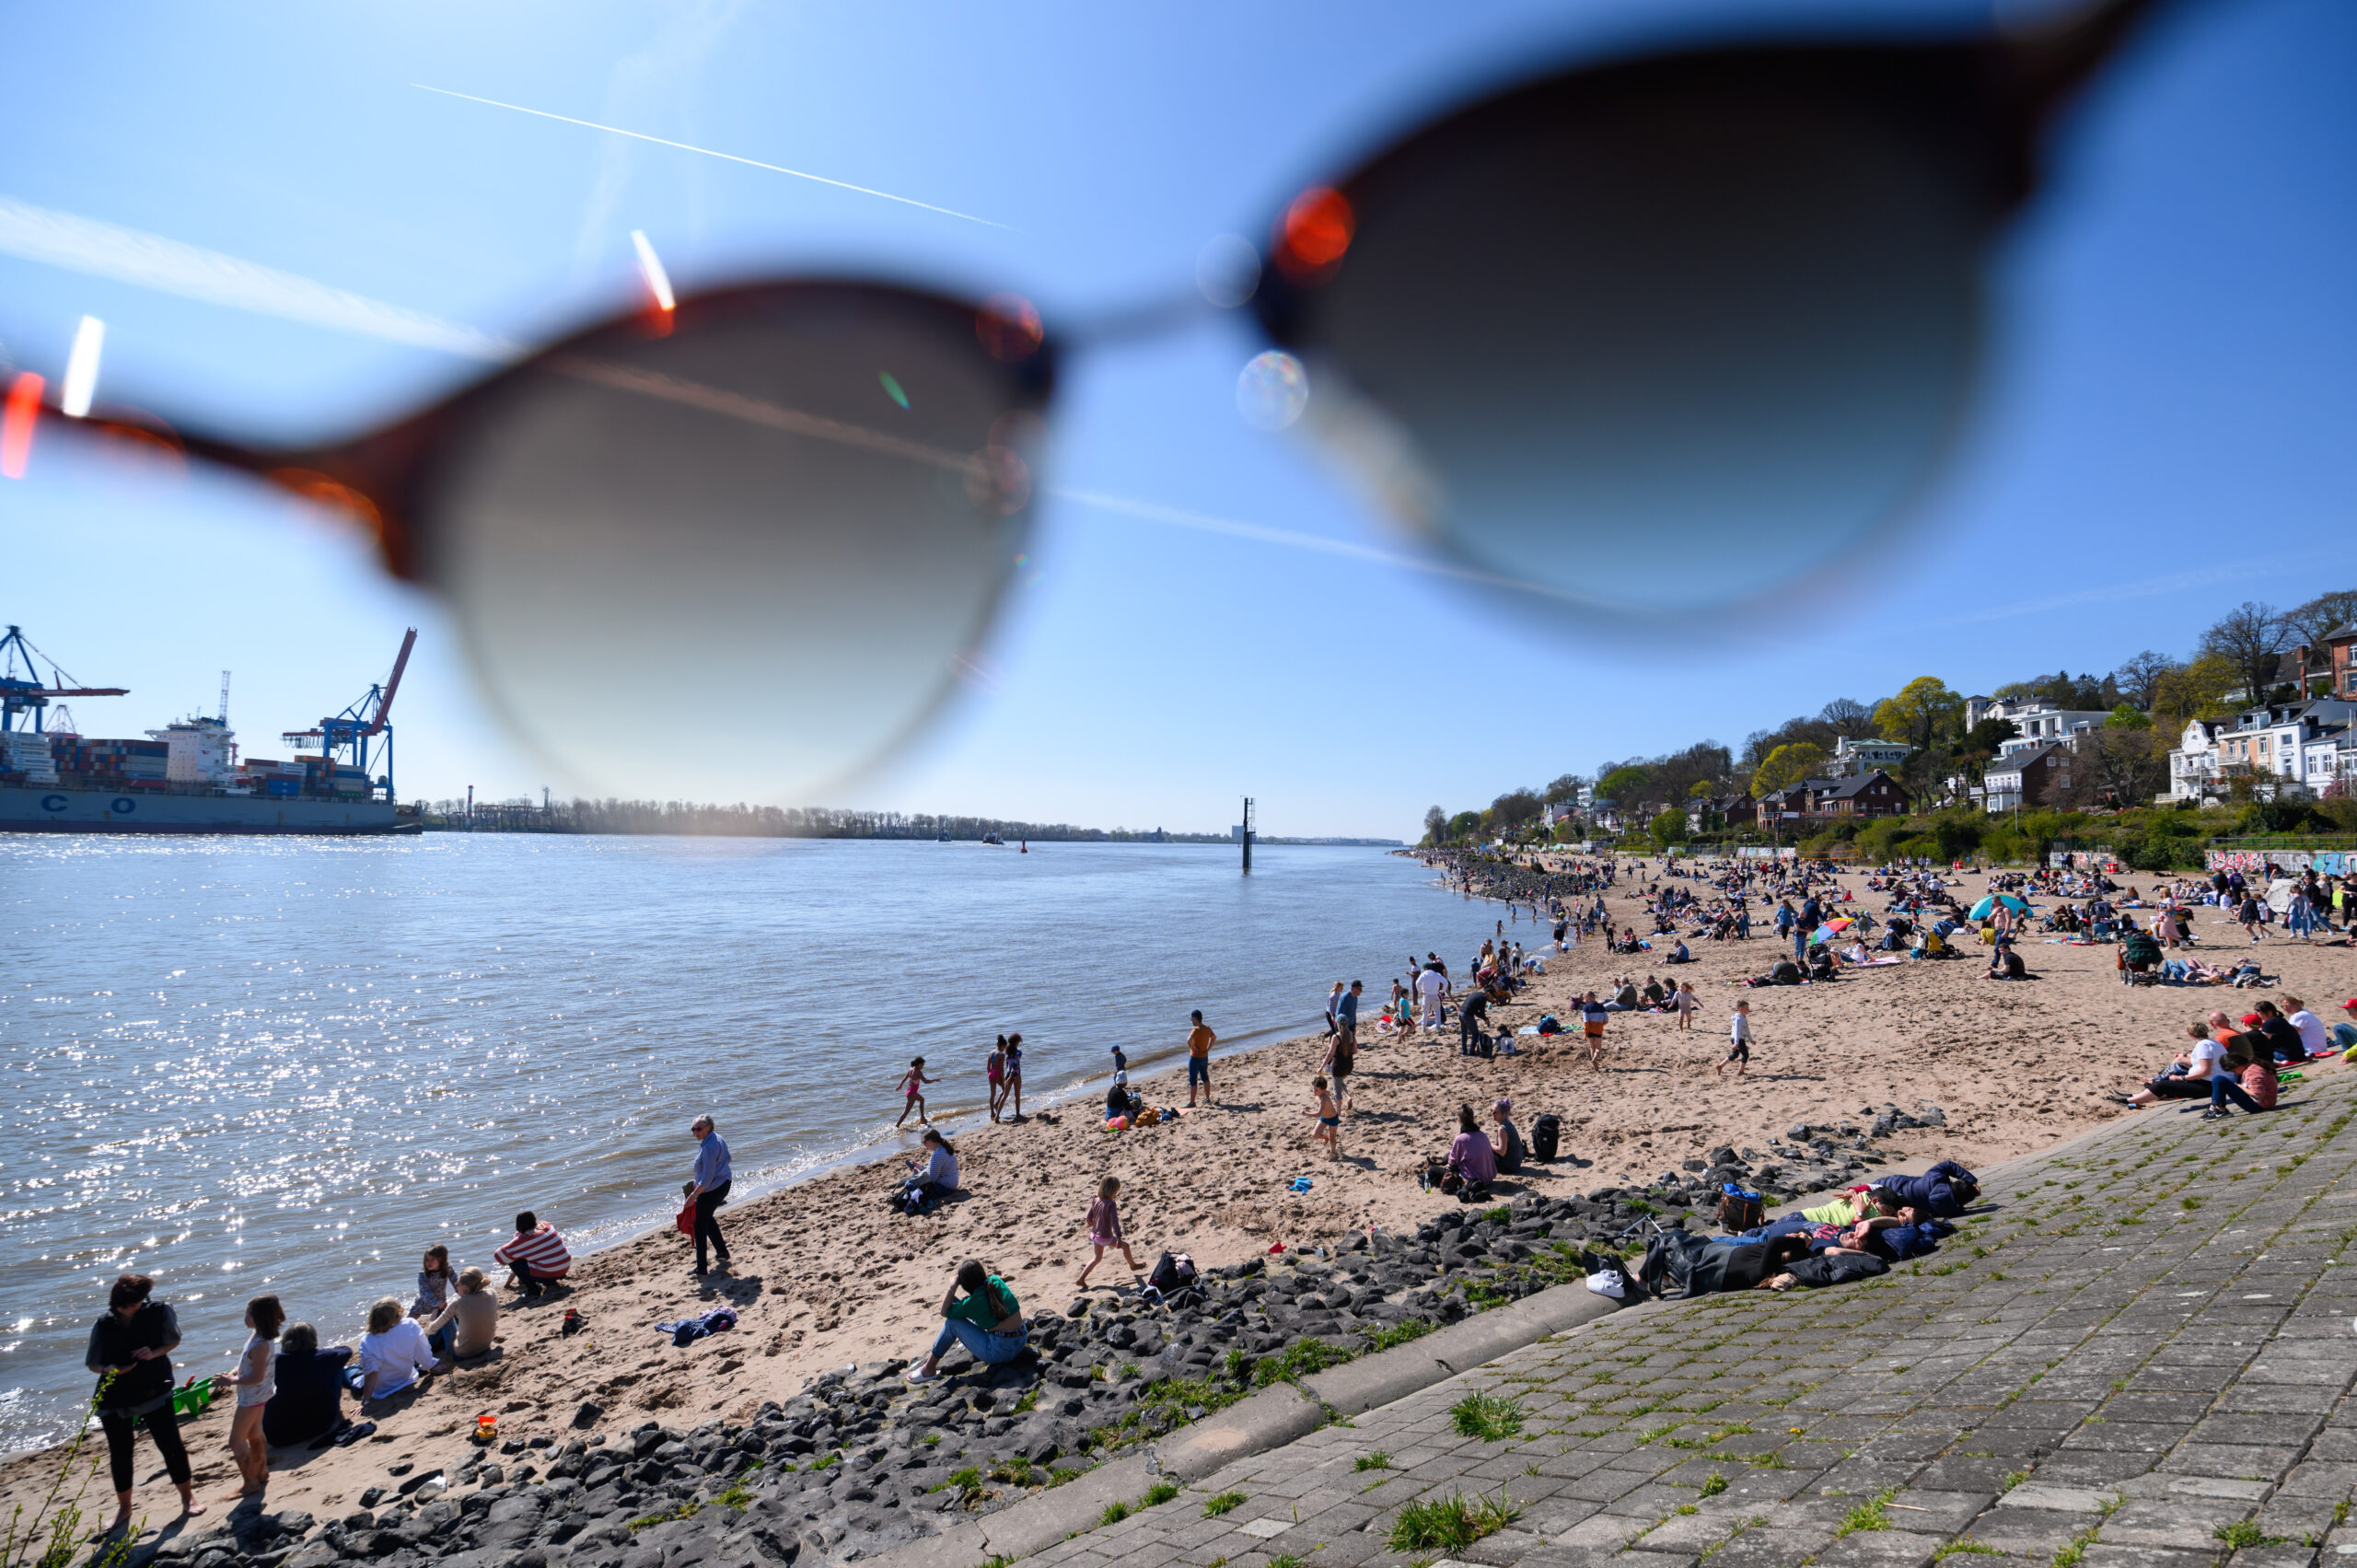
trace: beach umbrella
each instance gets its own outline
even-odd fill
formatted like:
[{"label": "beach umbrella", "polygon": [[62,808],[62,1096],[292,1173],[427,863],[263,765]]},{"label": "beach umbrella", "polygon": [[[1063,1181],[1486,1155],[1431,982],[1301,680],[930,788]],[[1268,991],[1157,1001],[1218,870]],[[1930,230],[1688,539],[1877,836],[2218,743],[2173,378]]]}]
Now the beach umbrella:
[{"label": "beach umbrella", "polygon": [[2000,894],[1992,896],[1985,896],[1972,906],[1967,918],[1980,920],[1987,917],[1995,903],[2001,902],[2015,912],[2025,914],[2031,912],[2026,902],[2012,894]]}]

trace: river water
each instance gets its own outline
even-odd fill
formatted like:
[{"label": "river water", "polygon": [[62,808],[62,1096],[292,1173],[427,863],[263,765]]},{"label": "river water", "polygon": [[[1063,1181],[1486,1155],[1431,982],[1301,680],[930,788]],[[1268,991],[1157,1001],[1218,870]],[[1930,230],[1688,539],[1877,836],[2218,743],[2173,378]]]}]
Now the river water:
[{"label": "river water", "polygon": [[269,1289],[330,1339],[349,1335],[377,1295],[411,1296],[419,1251],[438,1239],[464,1260],[486,1260],[521,1207],[556,1221],[577,1253],[666,1221],[693,1155],[688,1123],[708,1109],[733,1147],[739,1197],[913,1141],[890,1130],[900,1071],[917,1053],[944,1082],[928,1095],[935,1118],[982,1105],[982,1061],[998,1031],[1025,1034],[1027,1107],[1104,1076],[1116,1041],[1138,1066],[1176,1058],[1195,1006],[1228,1048],[1313,1028],[1333,979],[1364,979],[1370,1015],[1413,951],[1464,958],[1501,912],[1443,891],[1418,863],[1372,848],[1260,846],[1248,878],[1231,847],[1056,844],[1018,851],[962,843],[436,835],[401,841],[321,842],[0,836],[0,1450],[16,1450],[68,1429],[91,1382],[80,1363],[88,1328],[118,1272],[150,1272],[181,1314],[183,1372],[226,1369],[247,1297]]}]

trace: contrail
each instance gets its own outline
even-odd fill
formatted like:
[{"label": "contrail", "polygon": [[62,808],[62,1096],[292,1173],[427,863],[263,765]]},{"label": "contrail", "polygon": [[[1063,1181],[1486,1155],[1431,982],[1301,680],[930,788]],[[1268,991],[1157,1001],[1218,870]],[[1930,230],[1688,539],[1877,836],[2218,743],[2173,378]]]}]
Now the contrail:
[{"label": "contrail", "polygon": [[1366,563],[1532,595],[1585,608],[1593,608],[1593,601],[1570,593],[1498,574],[1402,552],[1090,491],[1056,487],[1048,492],[1058,499],[1141,520],[1202,532],[1338,556]]},{"label": "contrail", "polygon": [[743,157],[621,128],[422,84],[412,83],[418,89],[698,154],[783,174],[850,192],[876,197],[970,222],[1015,232],[1012,226],[907,197]]},{"label": "contrail", "polygon": [[520,354],[519,345],[476,329],[341,290],[325,284],[160,236],[0,197],[0,253],[219,306],[487,361],[505,362]]}]

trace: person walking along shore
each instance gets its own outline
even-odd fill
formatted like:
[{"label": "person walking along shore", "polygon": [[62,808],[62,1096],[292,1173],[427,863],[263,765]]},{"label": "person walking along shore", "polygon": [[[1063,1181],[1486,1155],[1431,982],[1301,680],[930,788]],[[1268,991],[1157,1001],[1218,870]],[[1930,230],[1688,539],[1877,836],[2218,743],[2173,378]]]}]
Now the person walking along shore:
[{"label": "person walking along shore", "polygon": [[730,1264],[730,1252],[716,1222],[716,1209],[726,1202],[733,1181],[733,1171],[728,1145],[717,1134],[715,1123],[708,1115],[700,1117],[691,1126],[691,1134],[700,1140],[693,1169],[692,1201],[694,1204],[693,1238],[697,1256],[693,1272],[699,1277],[708,1274],[707,1244],[724,1269]]},{"label": "person walking along shore", "polygon": [[1196,1104],[1195,1095],[1198,1084],[1202,1086],[1206,1105],[1215,1104],[1210,1074],[1210,1054],[1217,1037],[1204,1023],[1202,1010],[1190,1012],[1191,1028],[1187,1040],[1188,1061],[1189,1106],[1191,1109]]}]

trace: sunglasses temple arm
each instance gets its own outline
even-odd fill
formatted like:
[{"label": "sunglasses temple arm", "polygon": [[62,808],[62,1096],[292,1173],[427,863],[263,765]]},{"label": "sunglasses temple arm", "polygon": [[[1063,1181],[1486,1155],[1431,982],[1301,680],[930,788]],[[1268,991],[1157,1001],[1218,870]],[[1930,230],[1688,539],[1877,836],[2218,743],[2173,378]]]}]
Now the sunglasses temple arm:
[{"label": "sunglasses temple arm", "polygon": [[1198,294],[1189,292],[1091,317],[1077,318],[1070,326],[1060,326],[1055,335],[1060,342],[1072,346],[1097,346],[1139,341],[1177,332],[1202,319],[1231,313],[1211,304]]},{"label": "sunglasses temple arm", "polygon": [[179,428],[98,416],[69,420],[51,402],[41,410],[46,421],[87,441],[135,443],[151,447],[159,443],[185,456],[250,475],[284,493],[348,517],[375,539],[387,569],[397,577],[416,581],[407,528],[395,502],[401,484],[375,449],[385,436],[335,448],[296,450],[258,447]]},{"label": "sunglasses temple arm", "polygon": [[2154,17],[2177,0],[2107,0],[2061,20],[2024,29],[2006,47],[2026,110],[2041,126],[2054,120]]}]

